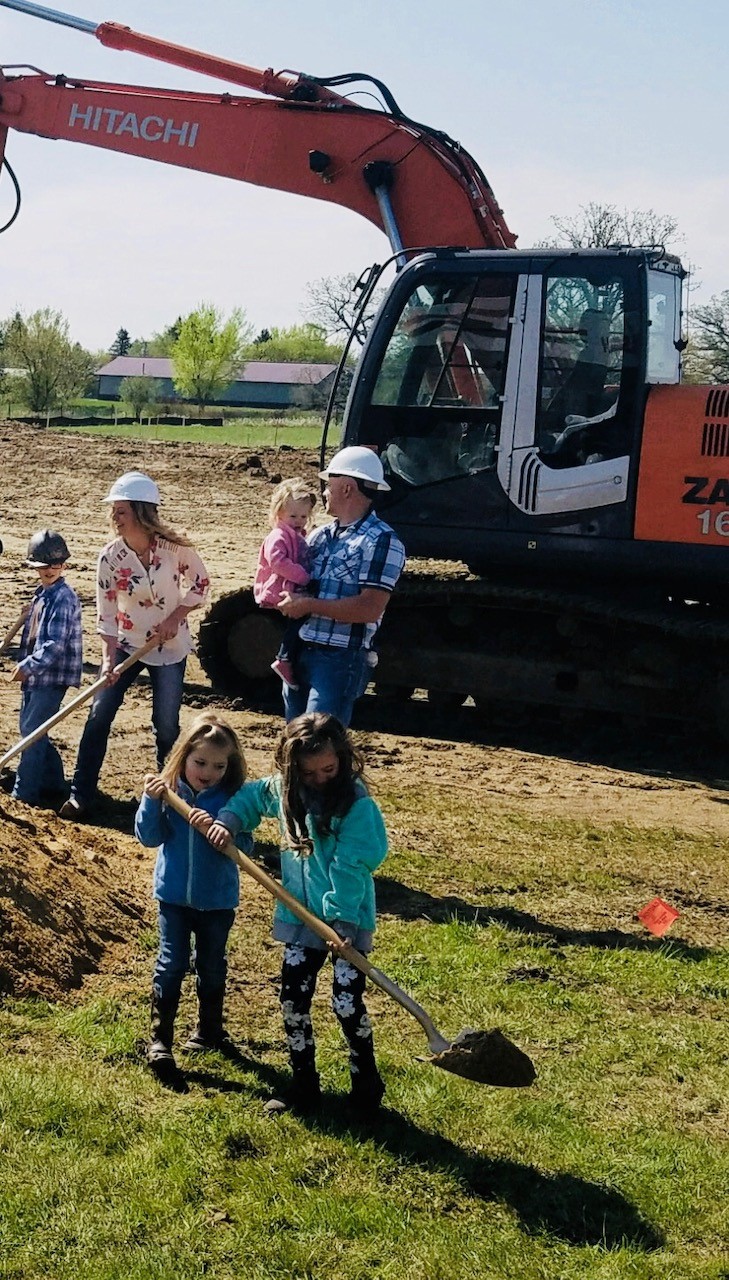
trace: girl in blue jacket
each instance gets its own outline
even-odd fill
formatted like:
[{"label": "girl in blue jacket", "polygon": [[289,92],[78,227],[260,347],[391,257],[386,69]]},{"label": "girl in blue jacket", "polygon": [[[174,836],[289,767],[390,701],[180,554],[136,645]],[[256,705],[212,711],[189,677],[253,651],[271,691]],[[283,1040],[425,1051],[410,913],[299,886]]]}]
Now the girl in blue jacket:
[{"label": "girl in blue jacket", "polygon": [[[153,978],[151,1032],[147,1062],[161,1075],[176,1069],[172,1049],[174,1026],[183,979],[189,968],[193,934],[195,941],[194,964],[198,1002],[198,1025],[183,1047],[188,1051],[212,1049],[235,1051],[223,1027],[223,1008],[227,970],[226,947],[239,899],[239,873],[236,864],[210,846],[197,830],[165,803],[166,788],[173,790],[193,807],[193,814],[211,821],[245,782],[246,763],[235,731],[217,715],[207,713],[195,719],[188,730],[179,737],[162,772],[145,776],[144,791],[135,820],[135,833],[144,846],[159,845],[154,872],[153,893],[158,902],[160,946]],[[250,853],[254,840],[241,826],[235,838],[240,850]]]},{"label": "girl in blue jacket", "polygon": [[[342,938],[364,953],[371,950],[375,919],[375,896],[372,872],[385,860],[387,839],[381,812],[369,794],[362,778],[363,764],[346,730],[335,717],[321,713],[306,713],[286,724],[275,753],[276,774],[244,785],[220,811],[216,822],[209,824],[203,817],[199,829],[207,828],[209,841],[221,848],[233,835],[255,828],[264,817],[278,817],[282,840],[282,881],[286,889],[316,915],[331,925]],[[285,944],[280,998],[293,1078],[288,1100],[292,1107],[309,1111],[321,1098],[310,1010],[317,977],[327,956],[327,946],[282,904],[277,902],[272,936]],[[364,1002],[365,976],[342,957],[333,952],[333,1009],[348,1042],[351,1079],[350,1101],[356,1114],[364,1117],[377,1111],[385,1090],[374,1059],[372,1028]]]}]

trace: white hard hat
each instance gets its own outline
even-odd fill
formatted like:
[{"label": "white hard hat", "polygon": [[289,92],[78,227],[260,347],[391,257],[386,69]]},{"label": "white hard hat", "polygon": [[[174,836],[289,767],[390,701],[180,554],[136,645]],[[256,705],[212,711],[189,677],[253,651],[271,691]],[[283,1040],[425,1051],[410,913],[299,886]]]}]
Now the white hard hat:
[{"label": "white hard hat", "polygon": [[327,479],[332,475],[341,475],[360,480],[372,488],[381,491],[390,491],[390,485],[385,481],[383,467],[379,457],[372,449],[361,446],[348,446],[336,453],[325,470],[320,473],[320,478]]},{"label": "white hard hat", "polygon": [[112,484],[108,494],[101,501],[111,503],[119,501],[135,501],[151,503],[158,506],[161,502],[160,492],[156,483],[146,474],[137,471],[133,471],[124,474]]}]

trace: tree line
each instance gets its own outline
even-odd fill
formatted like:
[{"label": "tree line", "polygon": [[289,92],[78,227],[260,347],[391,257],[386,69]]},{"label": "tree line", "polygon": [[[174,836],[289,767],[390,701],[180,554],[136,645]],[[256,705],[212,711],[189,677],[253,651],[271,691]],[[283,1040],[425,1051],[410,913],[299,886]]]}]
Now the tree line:
[{"label": "tree line", "polygon": [[[356,343],[362,344],[382,295],[374,293],[363,313],[357,312],[362,281],[351,273],[318,280],[308,284],[303,323],[286,328],[271,326],[255,334],[242,309],[234,309],[228,316],[208,301],[149,338],[135,338],[121,325],[107,351],[91,353],[71,338],[67,319],[59,312],[46,307],[26,316],[18,311],[0,326],[0,395],[27,405],[32,412],[43,413],[73,398],[93,393],[95,369],[113,355],[168,357],[172,362],[175,391],[180,398],[196,402],[201,408],[217,399],[249,361],[312,363],[339,363],[347,335],[353,329]],[[612,246],[662,246],[669,252],[680,252],[684,242],[675,218],[650,211],[620,210],[614,205],[594,202],[581,207],[575,215],[551,218],[556,234],[536,247],[602,248]],[[683,380],[699,383],[729,382],[729,293],[729,289],[692,309],[689,318],[688,346],[683,358]],[[121,395],[139,416],[159,398],[153,378],[125,378]]]},{"label": "tree line", "polygon": [[[242,309],[236,308],[228,316],[212,303],[203,301],[196,309],[149,338],[133,339],[127,329],[120,326],[109,348],[93,353],[72,340],[67,319],[61,312],[45,307],[27,316],[18,311],[0,326],[0,395],[28,407],[31,412],[44,413],[69,400],[94,394],[96,369],[116,355],[170,358],[176,397],[196,403],[201,409],[218,398],[250,361],[314,364],[338,364],[343,351],[348,317],[356,314],[359,284],[353,274],[318,280],[309,285],[304,322],[288,327],[270,326],[255,334]],[[128,377],[122,381],[121,397],[139,415],[161,401],[160,381],[147,377]],[[363,342],[365,334],[361,317],[356,339]],[[370,320],[377,304],[372,300],[364,322]]]}]

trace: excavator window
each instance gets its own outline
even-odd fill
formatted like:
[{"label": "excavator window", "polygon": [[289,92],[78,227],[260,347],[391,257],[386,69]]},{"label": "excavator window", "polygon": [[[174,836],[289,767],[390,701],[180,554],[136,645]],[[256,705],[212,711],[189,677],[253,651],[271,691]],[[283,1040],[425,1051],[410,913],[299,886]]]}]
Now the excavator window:
[{"label": "excavator window", "polygon": [[537,441],[542,459],[552,467],[572,467],[622,455],[627,447],[620,410],[620,396],[626,370],[637,363],[628,336],[632,327],[623,278],[617,271],[611,275],[600,274],[579,276],[558,274],[545,279],[537,428]]},{"label": "excavator window", "polygon": [[415,486],[495,468],[516,276],[501,274],[440,276],[418,287],[408,299],[385,351],[373,393],[370,415],[380,423],[385,466],[393,476]]}]

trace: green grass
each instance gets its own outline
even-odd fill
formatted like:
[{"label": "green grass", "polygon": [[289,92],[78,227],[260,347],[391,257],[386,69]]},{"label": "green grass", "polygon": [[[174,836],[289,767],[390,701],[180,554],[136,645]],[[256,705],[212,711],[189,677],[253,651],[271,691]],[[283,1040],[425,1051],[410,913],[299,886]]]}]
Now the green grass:
[{"label": "green grass", "polygon": [[283,444],[299,449],[317,449],[321,438],[321,422],[303,418],[277,420],[270,417],[253,416],[240,419],[227,419],[222,426],[191,424],[179,427],[147,422],[127,426],[110,424],[54,428],[60,431],[106,436],[116,436],[131,440],[150,440],[187,442],[199,444],[221,444],[243,448],[277,447]]},{"label": "green grass", "polygon": [[[419,1025],[378,990],[370,998],[389,1111],[372,1133],[352,1126],[340,1101],[346,1086],[346,1060],[322,981],[314,1009],[326,1106],[319,1119],[267,1118],[261,1105],[287,1078],[273,984],[279,952],[267,946],[268,919],[243,912],[232,937],[230,1021],[247,1057],[236,1065],[212,1054],[194,1063],[187,1095],[161,1090],[144,1066],[140,1047],[146,1032],[146,993],[120,984],[118,994],[65,1006],[9,1001],[0,1012],[0,1275],[18,1280],[181,1280],[201,1276],[230,1280],[575,1280],[727,1280],[729,1044],[726,1028],[729,964],[721,906],[727,902],[725,852],[713,836],[499,813],[455,792],[416,786],[380,797],[393,831],[393,854],[383,870],[376,963],[422,1003],[443,1033],[499,1025],[533,1056],[540,1075],[529,1091],[501,1091],[477,1086],[415,1060],[428,1049]],[[693,872],[701,882],[668,939],[655,940],[637,927],[633,912],[665,883],[690,885]],[[139,946],[151,969],[149,930]],[[182,1027],[193,1014],[188,995]]]},{"label": "green grass", "polygon": [[[216,443],[241,448],[260,448],[287,445],[293,448],[317,450],[321,441],[322,425],[321,416],[308,411],[275,413],[270,410],[222,410],[226,419],[221,427],[194,422],[181,426],[172,426],[146,420],[130,425],[115,424],[113,420],[99,425],[78,423],[68,427],[54,426],[54,430],[134,440],[153,440],[203,444]],[[109,402],[86,400],[68,408],[64,411],[91,414],[109,412]],[[25,412],[17,406],[7,405],[8,417]],[[119,405],[119,411],[122,416],[131,412],[126,405]],[[332,445],[338,437],[335,427],[329,438]],[[210,408],[211,417],[216,415],[216,409]]]}]

